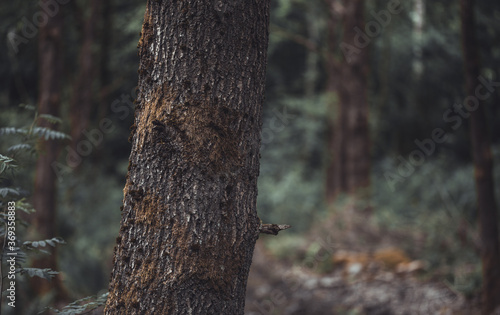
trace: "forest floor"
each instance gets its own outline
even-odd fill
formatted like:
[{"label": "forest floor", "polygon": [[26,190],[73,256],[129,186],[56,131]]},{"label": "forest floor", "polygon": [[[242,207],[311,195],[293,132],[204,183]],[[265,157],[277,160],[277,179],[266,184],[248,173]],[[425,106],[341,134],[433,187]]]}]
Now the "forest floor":
[{"label": "forest floor", "polygon": [[[313,237],[318,245],[315,255],[307,254],[308,249],[299,244],[287,258],[278,258],[265,246],[266,242],[263,236],[257,243],[248,282],[245,315],[316,315],[339,314],[359,315],[426,314],[479,314],[478,297],[466,297],[453,286],[438,277],[422,277],[425,264],[421,261],[412,261],[403,256],[403,252],[393,247],[400,235],[392,235],[368,228],[360,232],[361,221],[356,222],[347,222],[350,227],[347,231],[326,235],[320,231],[335,230],[330,223],[323,224],[323,228],[315,230]],[[387,265],[379,264],[373,251],[363,254],[370,247],[389,248],[383,253],[393,253],[382,257]],[[325,271],[324,265],[331,265],[334,260],[333,267]],[[389,256],[397,258],[392,265]],[[360,239],[364,239],[363,246],[359,245]],[[322,234],[319,243],[317,237]],[[499,308],[494,314],[500,314]]]},{"label": "forest floor", "polygon": [[408,314],[477,314],[477,308],[474,304],[452,290],[443,283],[421,282],[409,274],[402,276],[384,270],[368,277],[361,275],[355,278],[348,279],[340,268],[329,274],[318,274],[313,272],[306,267],[296,266],[281,262],[270,256],[262,246],[257,246],[254,255],[254,259],[248,282],[247,290],[246,315],[292,315],[367,314],[371,315]]}]

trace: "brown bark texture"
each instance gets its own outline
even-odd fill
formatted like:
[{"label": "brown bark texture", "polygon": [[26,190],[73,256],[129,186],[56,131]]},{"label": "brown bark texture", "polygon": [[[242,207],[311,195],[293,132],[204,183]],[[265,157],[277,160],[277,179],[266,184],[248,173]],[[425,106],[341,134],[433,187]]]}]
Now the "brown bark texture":
[{"label": "brown bark texture", "polygon": [[337,34],[338,23],[342,20],[342,42],[352,45],[356,35],[355,26],[364,29],[364,0],[344,1],[330,0],[331,16],[329,26],[329,55],[327,63],[328,67],[328,91],[333,95],[331,119],[329,126],[329,148],[331,160],[327,173],[326,198],[329,203],[333,202],[340,193],[354,194],[360,190],[369,188],[370,182],[370,147],[368,117],[369,108],[367,98],[368,51],[368,47],[362,48],[356,53],[349,56],[349,60],[343,56],[339,62],[334,55],[339,44]]},{"label": "brown bark texture", "polygon": [[[38,110],[39,114],[47,114],[58,116],[60,104],[61,88],[60,80],[62,73],[62,57],[61,40],[63,25],[61,14],[57,14],[50,18],[45,26],[40,27],[39,34],[39,83]],[[47,239],[55,237],[56,225],[56,195],[57,189],[56,185],[57,177],[51,166],[57,158],[59,152],[57,140],[48,140],[40,139],[39,145],[41,151],[36,163],[36,170],[33,197],[33,205],[36,211],[33,218],[33,227],[40,239]],[[52,281],[35,277],[31,282],[33,290],[40,296],[55,288],[57,292],[56,298],[64,299],[65,291],[58,276]],[[57,263],[56,252],[54,248],[50,248],[52,255],[44,256],[32,262],[32,266],[36,268],[50,268],[57,271]],[[38,125],[42,127],[55,128],[47,120],[40,120]]]},{"label": "brown bark texture", "polygon": [[258,236],[260,224],[256,209],[262,103],[264,98],[269,9],[269,1],[151,1],[147,4],[139,47],[139,90],[131,138],[132,146],[128,175],[124,191],[121,227],[116,247],[108,301],[105,310],[105,314],[243,314],[247,279],[255,242]]},{"label": "brown bark texture", "polygon": [[[497,207],[494,193],[493,164],[489,133],[485,111],[484,104],[480,102],[478,108],[470,114],[470,131],[478,208],[481,245],[482,273],[483,280],[482,293],[482,304],[483,314],[490,314],[500,303],[500,256],[498,226]],[[462,40],[465,68],[466,90],[467,95],[474,96],[476,89],[480,84],[478,78],[480,74],[480,64],[475,33],[474,0],[461,0]]]}]

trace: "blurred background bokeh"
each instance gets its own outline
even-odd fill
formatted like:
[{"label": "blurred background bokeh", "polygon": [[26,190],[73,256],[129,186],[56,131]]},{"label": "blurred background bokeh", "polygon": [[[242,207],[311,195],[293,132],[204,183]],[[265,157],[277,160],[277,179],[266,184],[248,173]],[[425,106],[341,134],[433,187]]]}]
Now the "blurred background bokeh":
[{"label": "blurred background bokeh", "polygon": [[[272,5],[268,57],[266,101],[264,105],[258,211],[263,222],[289,224],[294,227],[275,238],[263,237],[258,241],[266,253],[292,266],[303,266],[323,248],[317,244],[317,237],[329,235],[335,238],[335,250],[309,270],[313,273],[327,275],[341,269],[334,253],[365,253],[369,256],[382,248],[391,248],[413,261],[424,262],[418,276],[419,281],[442,283],[468,301],[477,301],[482,285],[479,222],[471,138],[471,111],[462,105],[467,99],[462,20],[459,1],[389,0],[357,1],[273,0]],[[27,225],[17,230],[27,240],[61,237],[67,243],[52,254],[61,284],[42,289],[26,279],[18,284],[18,300],[27,315],[55,305],[59,298],[66,302],[105,292],[108,284],[114,246],[120,223],[120,210],[130,150],[128,139],[132,120],[138,64],[137,49],[146,1],[129,0],[115,1],[53,1],[44,7],[37,1],[5,1],[0,4],[2,47],[0,54],[0,127],[30,128],[36,113],[27,104],[40,109],[44,87],[48,80],[41,64],[48,54],[47,47],[54,47],[58,51],[48,71],[58,79],[58,109],[51,113],[61,119],[56,129],[72,137],[58,140],[56,175],[53,180],[55,198],[50,205],[53,235],[45,235],[36,229],[41,223],[30,223],[35,214],[25,215]],[[493,159],[494,194],[498,205],[500,194],[500,42],[500,2],[477,0],[474,9],[476,23],[470,26],[477,39],[478,69],[486,96],[479,106],[485,113]],[[14,174],[1,173],[1,187],[17,189],[20,194],[13,197],[2,193],[2,206],[11,197],[36,203],[37,158],[48,153],[40,139],[32,143],[40,155],[7,149],[26,140],[27,134],[3,131],[0,137],[0,154],[13,157],[20,166]],[[53,12],[45,26],[35,25],[40,12]],[[41,258],[30,254],[24,267]],[[48,46],[40,44],[42,33],[49,38]],[[371,314],[362,308],[350,313],[346,314]],[[2,302],[4,314],[15,314]],[[50,26],[60,34],[51,39]]]}]

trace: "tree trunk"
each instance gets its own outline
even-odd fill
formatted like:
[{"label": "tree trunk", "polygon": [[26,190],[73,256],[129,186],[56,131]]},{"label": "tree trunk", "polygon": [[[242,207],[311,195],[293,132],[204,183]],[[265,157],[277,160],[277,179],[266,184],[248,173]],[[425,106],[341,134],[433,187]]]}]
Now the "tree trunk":
[{"label": "tree trunk", "polygon": [[82,8],[84,19],[84,23],[82,31],[82,43],[79,58],[79,71],[77,75],[72,93],[71,108],[71,135],[73,148],[77,153],[79,149],[77,146],[83,136],[83,131],[88,127],[92,106],[93,84],[95,77],[94,65],[95,63],[95,55],[93,47],[96,35],[96,25],[100,16],[100,7],[103,1],[97,0],[91,0],[89,4],[89,8]]},{"label": "tree trunk", "polygon": [[113,20],[114,16],[112,11],[114,8],[110,0],[102,1],[99,17],[100,21],[100,27],[98,32],[99,52],[98,68],[99,84],[100,89],[98,93],[99,101],[98,99],[99,106],[98,117],[98,121],[100,121],[108,115],[109,105],[110,104],[109,95],[112,88],[112,78],[110,68],[110,53],[113,25]]},{"label": "tree trunk", "polygon": [[269,1],[164,1],[148,0],[139,47],[139,91],[131,140],[132,144],[128,176],[124,191],[121,228],[116,247],[108,301],[105,310],[106,314],[243,314],[247,279],[254,246],[259,232],[259,220],[256,209],[262,103],[264,94],[269,8]]},{"label": "tree trunk", "polygon": [[330,54],[328,64],[328,90],[333,96],[331,102],[332,111],[329,126],[329,147],[331,160],[327,175],[327,199],[329,203],[333,202],[339,193],[353,194],[369,187],[370,181],[370,147],[368,117],[367,91],[368,47],[357,49],[355,53],[349,54],[348,58],[343,58],[339,61],[335,60],[333,47],[338,47],[336,32],[339,22],[343,19],[343,42],[355,47],[353,41],[357,35],[355,28],[364,29],[364,0],[344,1],[330,0],[331,18],[329,25]]},{"label": "tree trunk", "polygon": [[[500,303],[500,258],[497,209],[494,192],[494,183],[492,173],[493,165],[489,134],[486,117],[483,104],[479,103],[478,108],[470,113],[471,125],[470,129],[475,175],[476,189],[478,205],[480,235],[482,246],[481,251],[483,284],[482,291],[483,314],[490,314]],[[476,96],[476,89],[480,84],[478,79],[480,72],[480,65],[475,34],[474,5],[474,0],[461,0],[462,34],[462,42],[465,66],[466,90],[468,96]]]},{"label": "tree trunk", "polygon": [[[39,41],[39,91],[38,110],[39,114],[47,114],[58,116],[60,104],[61,89],[60,80],[62,73],[62,59],[61,40],[63,25],[61,13],[50,18],[45,26],[40,26]],[[55,237],[56,225],[56,175],[51,166],[57,158],[59,150],[57,140],[46,140],[40,139],[40,146],[41,152],[36,164],[36,171],[33,198],[33,205],[36,210],[34,216],[33,227],[39,239],[47,239]],[[32,287],[39,296],[47,293],[53,288],[57,290],[56,299],[64,299],[65,291],[58,276],[52,282],[35,276],[32,280]],[[34,261],[32,266],[36,268],[50,268],[57,271],[57,260],[55,248],[47,248],[51,251],[51,255],[47,255]],[[40,120],[38,124],[42,127],[54,127],[45,120]]]}]

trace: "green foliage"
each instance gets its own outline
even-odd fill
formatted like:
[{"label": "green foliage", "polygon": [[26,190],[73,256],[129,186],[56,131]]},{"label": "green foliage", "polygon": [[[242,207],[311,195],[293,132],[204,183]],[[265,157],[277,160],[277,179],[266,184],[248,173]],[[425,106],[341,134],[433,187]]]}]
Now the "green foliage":
[{"label": "green foliage", "polygon": [[[40,269],[42,268],[27,268],[25,267],[20,269],[20,274],[26,274],[30,277],[39,277],[44,279],[49,280],[59,274],[59,272],[54,271],[48,268]],[[51,254],[49,253],[47,252],[47,254]]]},{"label": "green foliage", "polygon": [[302,232],[308,228],[318,214],[322,214],[324,210],[323,200],[324,184],[324,168],[325,164],[323,150],[326,123],[323,119],[326,109],[324,96],[310,99],[287,98],[271,104],[264,116],[261,155],[261,174],[259,181],[258,212],[265,223],[291,224],[293,228],[290,233]]},{"label": "green foliage", "polygon": [[[41,114],[37,116],[39,117],[37,118],[45,120],[52,124],[62,124],[62,120],[58,117],[48,114]],[[61,138],[65,138],[67,137],[63,137]]]},{"label": "green foliage", "polygon": [[[15,272],[21,280],[24,276],[31,277],[38,277],[49,280],[59,273],[48,268],[29,268],[24,266],[32,253],[51,254],[44,248],[48,246],[53,247],[65,243],[61,238],[57,237],[51,239],[34,241],[23,240],[27,237],[27,228],[29,224],[17,212],[23,212],[28,216],[36,211],[27,200],[29,196],[23,188],[13,186],[14,181],[25,168],[22,162],[25,158],[29,164],[33,155],[36,142],[41,139],[65,139],[69,137],[63,133],[46,128],[34,127],[39,118],[48,118],[56,123],[60,121],[54,117],[40,117],[35,113],[33,120],[27,127],[6,127],[0,129],[0,136],[5,143],[10,138],[18,136],[17,140],[22,142],[11,145],[7,150],[0,155],[0,186],[0,206],[2,211],[0,215],[0,239],[3,239],[0,255],[2,265],[0,277],[5,280],[5,270],[9,270],[10,265],[7,261],[9,253],[15,253]],[[13,158],[14,153],[17,158]],[[7,289],[4,285],[3,290]]]},{"label": "green foliage", "polygon": [[19,196],[20,194],[19,190],[12,188],[7,187],[3,188],[0,188],[0,195],[2,198],[6,198],[8,196]]},{"label": "green foliage", "polygon": [[62,238],[58,237],[55,237],[51,239],[42,240],[38,241],[27,241],[23,242],[23,248],[27,249],[28,250],[36,250],[42,253],[49,254],[51,253],[43,248],[48,247],[46,246],[56,247],[57,244],[66,244],[66,243]]},{"label": "green foliage", "polygon": [[46,140],[56,140],[71,139],[70,136],[62,132],[56,131],[48,128],[40,127],[36,127],[32,129],[33,134],[39,137],[39,138],[43,138]]},{"label": "green foliage", "polygon": [[14,164],[15,160],[7,156],[3,155],[0,154],[0,174],[4,172],[4,170],[10,168],[17,166]]},{"label": "green foliage", "polygon": [[22,150],[27,150],[29,151],[33,149],[33,146],[29,144],[25,143],[22,143],[11,146],[6,150],[9,152],[15,153]]},{"label": "green foliage", "polygon": [[93,296],[89,296],[79,300],[73,302],[67,305],[60,310],[52,308],[48,308],[57,314],[65,315],[88,314],[93,311],[105,305],[108,298],[108,292],[99,295]]},{"label": "green foliage", "polygon": [[[462,164],[456,161],[451,163],[453,158],[443,153],[434,158],[427,161],[396,187],[396,191],[392,191],[389,187],[384,176],[384,172],[394,170],[398,163],[388,158],[375,165],[373,180],[373,205],[375,210],[375,217],[377,224],[389,230],[400,231],[414,236],[400,240],[402,246],[414,257],[425,260],[429,263],[430,273],[442,276],[457,290],[467,295],[477,292],[481,284],[480,278],[479,233],[477,226],[477,209],[473,169],[470,164]],[[498,145],[493,149],[495,165],[500,165],[500,151]],[[495,179],[498,184],[500,178],[500,169],[496,167]]]},{"label": "green foliage", "polygon": [[[373,171],[372,190],[374,213],[378,224],[392,230],[413,230],[423,237],[422,245],[406,244],[413,254],[430,262],[433,269],[444,273],[452,286],[456,281],[456,270],[478,262],[471,244],[476,234],[476,204],[467,134],[468,120],[417,170],[393,191],[387,188],[383,173],[396,167],[398,154],[406,156],[415,149],[414,140],[428,137],[435,127],[448,128],[442,117],[445,111],[464,99],[458,4],[439,0],[426,3],[425,23],[421,39],[417,41],[414,32],[412,2],[404,2],[402,13],[391,16],[391,22],[366,48],[370,53],[369,97]],[[292,252],[294,247],[303,245],[298,240],[314,222],[324,217],[324,183],[329,161],[327,123],[335,115],[327,110],[326,87],[327,65],[323,56],[327,49],[327,22],[329,9],[324,1],[280,0],[272,2],[266,97],[258,206],[259,216],[267,223],[285,223],[294,226],[287,234],[295,233],[296,239],[272,238],[273,247],[282,257]],[[94,123],[103,117],[112,119],[117,128],[115,133],[107,135],[101,147],[85,160],[79,172],[59,185],[59,233],[72,244],[60,250],[60,264],[66,273],[68,286],[76,295],[96,292],[106,286],[115,237],[118,230],[122,192],[130,147],[127,140],[133,114],[123,118],[109,108],[114,101],[128,95],[137,82],[138,61],[136,48],[143,19],[145,1],[110,1],[106,33],[94,43],[99,70],[95,82],[95,103],[100,105],[91,115]],[[87,2],[81,0],[62,8],[68,22],[62,35],[66,53],[62,83],[62,119],[49,115],[37,115],[33,105],[23,105],[23,110],[9,104],[35,104],[38,89],[37,38],[32,38],[14,55],[10,49],[0,56],[0,73],[5,82],[0,87],[0,126],[26,126],[0,128],[0,200],[16,200],[16,208],[31,214],[34,210],[26,200],[32,183],[32,160],[37,148],[37,138],[67,140],[68,135],[36,125],[41,121],[51,124],[69,124],[69,101],[72,97],[73,79],[80,52],[82,21],[88,10]],[[484,75],[497,83],[500,66],[500,2],[477,0],[478,43]],[[22,34],[22,17],[32,18],[40,7],[28,1],[2,3],[0,27],[3,36],[12,31]],[[500,94],[497,90],[485,103],[490,121],[492,140],[497,145],[494,164],[499,165],[500,120]],[[463,247],[456,241],[456,228],[465,220],[470,242]],[[386,8],[388,1],[366,2],[366,22],[374,20],[370,13]],[[423,69],[420,77],[414,75],[413,66],[418,59],[417,48],[421,48]],[[22,249],[31,254],[52,245],[46,240],[32,243],[32,250]],[[316,45],[321,53],[313,52],[296,39],[306,39]],[[276,118],[284,109],[293,116],[285,125]],[[500,183],[500,173],[496,167],[496,184]],[[314,247],[310,247],[307,255],[315,255]],[[18,222],[23,228],[27,224],[18,217]],[[336,33],[341,34],[342,26],[337,24]],[[341,57],[337,46],[332,53]]]},{"label": "green foliage", "polygon": [[[64,222],[60,229],[61,235],[72,246],[66,246],[59,251],[60,259],[60,268],[64,269],[67,277],[66,287],[79,296],[91,295],[107,287],[111,270],[110,262],[113,258],[113,250],[120,225],[120,208],[123,196],[123,182],[127,168],[127,164],[120,165],[121,176],[106,176],[107,168],[83,164],[80,177],[66,179],[60,191],[59,218],[60,222]],[[100,174],[100,179],[96,181],[96,174]],[[76,260],[80,264],[75,264]]]},{"label": "green foliage", "polygon": [[283,233],[280,238],[264,236],[266,241],[266,246],[273,254],[282,259],[286,259],[295,258],[294,256],[298,249],[307,246],[306,241],[303,237],[297,234]]},{"label": "green foliage", "polygon": [[[0,128],[0,135],[20,135],[24,137],[26,141],[29,140],[36,140],[42,138],[46,140],[58,140],[71,139],[70,136],[62,132],[45,127],[38,127],[34,125],[40,120],[44,119],[48,121],[52,124],[59,124],[61,120],[50,115],[39,115],[35,111],[35,117],[33,121],[32,125],[25,127],[21,128],[9,127]],[[22,148],[31,148],[30,144],[26,143],[19,143],[14,146],[9,148],[11,152],[13,147],[17,149]]]},{"label": "green foliage", "polygon": [[[55,130],[50,127],[41,127],[36,125],[42,121],[46,121],[55,126],[61,123],[61,119],[47,114],[39,114],[33,106],[29,105],[22,105],[21,107],[26,111],[32,112],[33,117],[29,124],[22,127],[4,127],[0,128],[0,135],[5,139],[9,137],[12,139],[17,139],[15,143],[6,148],[7,153],[15,156],[20,154],[23,157],[27,158],[32,157],[24,153],[36,154],[36,144],[40,139],[49,140],[68,140],[72,138],[65,133]],[[14,158],[2,155],[0,157],[0,174],[6,169],[8,165],[14,163]]]},{"label": "green foliage", "polygon": [[80,299],[71,303],[60,310],[52,308],[48,308],[57,314],[66,315],[87,314],[94,310],[95,310],[105,305],[107,298],[109,293],[107,292],[97,296],[91,296]]},{"label": "green foliage", "polygon": [[[35,210],[31,205],[26,199],[27,198],[21,198],[23,199],[18,199],[16,202],[16,207],[17,211],[21,210],[22,211],[26,214],[31,214],[35,212]],[[25,225],[25,221],[21,221],[23,220],[19,221],[24,225]]]}]

